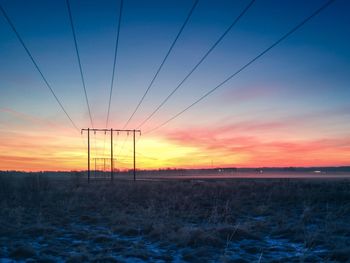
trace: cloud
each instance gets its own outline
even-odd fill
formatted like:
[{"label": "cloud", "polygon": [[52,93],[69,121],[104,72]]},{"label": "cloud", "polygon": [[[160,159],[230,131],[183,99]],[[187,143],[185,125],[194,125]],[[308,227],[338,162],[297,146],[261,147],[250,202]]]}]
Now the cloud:
[{"label": "cloud", "polygon": [[48,126],[52,128],[57,128],[59,127],[55,124],[47,120],[36,117],[35,116],[24,113],[8,108],[0,108],[0,111],[4,113],[8,114],[22,121],[28,122],[32,124],[36,124],[42,126]]},{"label": "cloud", "polygon": [[[198,149],[198,156],[204,152],[209,156],[224,159],[233,159],[237,155],[241,161],[238,165],[253,166],[259,165],[274,166],[303,165],[316,165],[349,164],[350,150],[350,136],[320,136],[318,132],[314,139],[300,137],[284,136],[286,134],[290,133],[290,127],[294,126],[298,123],[307,122],[313,120],[317,117],[322,118],[340,113],[347,113],[346,109],[340,109],[329,112],[315,113],[299,117],[292,117],[284,121],[273,121],[267,122],[251,121],[247,121],[219,126],[205,127],[200,127],[188,129],[180,129],[164,134],[165,138],[179,146],[194,147]],[[194,155],[190,158],[197,158]]]}]

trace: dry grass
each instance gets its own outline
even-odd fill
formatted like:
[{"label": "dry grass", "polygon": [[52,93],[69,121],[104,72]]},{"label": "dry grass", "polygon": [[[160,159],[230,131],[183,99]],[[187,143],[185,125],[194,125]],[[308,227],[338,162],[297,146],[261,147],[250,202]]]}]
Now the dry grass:
[{"label": "dry grass", "polygon": [[0,258],[47,260],[45,261],[69,260],[73,262],[90,260],[101,261],[124,261],[128,258],[143,261],[170,262],[174,261],[201,262],[213,261],[230,262],[247,262],[286,261],[290,262],[347,261],[350,254],[350,181],[266,180],[228,180],[224,181],[144,182],[116,181],[112,184],[108,182],[94,182],[89,185],[77,175],[58,180],[48,176],[32,174],[13,176],[4,173],[0,178]]}]

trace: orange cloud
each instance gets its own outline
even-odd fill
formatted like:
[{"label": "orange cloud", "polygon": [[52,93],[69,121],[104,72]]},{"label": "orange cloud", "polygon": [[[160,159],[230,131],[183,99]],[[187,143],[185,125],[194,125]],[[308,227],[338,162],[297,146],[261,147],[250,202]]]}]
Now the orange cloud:
[{"label": "orange cloud", "polygon": [[[295,137],[284,137],[285,129],[288,129],[289,124],[275,122],[263,123],[258,123],[247,122],[219,127],[203,129],[178,130],[165,134],[166,138],[171,141],[179,147],[196,147],[199,153],[206,153],[207,157],[204,163],[208,164],[212,158],[217,163],[222,165],[253,166],[293,166],[328,165],[348,165],[350,162],[350,137],[331,137],[327,138],[311,139]],[[198,157],[192,154],[191,158],[195,159]],[[283,132],[278,131],[283,128]]]},{"label": "orange cloud", "polygon": [[[348,114],[345,108],[321,113],[310,113],[310,115],[285,117],[283,121],[278,120],[262,121],[244,121],[222,125],[214,125],[210,127],[190,127],[190,129],[180,129],[169,131],[163,131],[151,136],[147,135],[141,137],[137,144],[137,167],[141,169],[174,168],[196,168],[216,166],[226,167],[235,166],[241,167],[262,166],[313,166],[336,165],[349,165],[350,155],[350,137],[344,133],[327,134],[317,131],[317,127],[312,124],[309,130],[299,128],[312,120],[316,122],[334,114]],[[23,130],[19,131],[8,131],[0,130],[1,143],[0,148],[0,170],[25,170],[29,171],[46,170],[85,170],[87,165],[87,152],[86,137],[82,140],[77,133],[62,132],[58,133],[55,129],[44,130],[32,132]],[[116,169],[132,169],[132,140],[126,140],[125,149],[121,149],[122,138],[116,137],[114,154],[117,160]],[[109,142],[105,147],[104,135],[97,136],[95,144],[95,135],[92,135],[91,144],[91,150],[92,158],[109,158]],[[306,137],[306,131],[311,132]]]}]

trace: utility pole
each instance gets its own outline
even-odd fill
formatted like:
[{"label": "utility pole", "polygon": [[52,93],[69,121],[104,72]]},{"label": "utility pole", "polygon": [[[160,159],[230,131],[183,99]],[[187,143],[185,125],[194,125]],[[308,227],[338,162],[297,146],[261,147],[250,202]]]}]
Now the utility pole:
[{"label": "utility pole", "polygon": [[135,140],[135,128],[133,131],[133,167],[134,165],[133,170],[133,178],[135,182],[136,180],[136,155]]},{"label": "utility pole", "polygon": [[113,129],[110,130],[111,134],[111,180],[113,183],[113,167],[114,169],[113,164]]},{"label": "utility pole", "polygon": [[[133,180],[136,181],[136,133],[139,133],[141,136],[141,130],[137,130],[133,129],[134,130],[120,129],[92,129],[88,128],[86,129],[82,129],[81,131],[83,134],[83,131],[87,131],[88,135],[88,182],[90,182],[91,171],[90,168],[90,131],[93,131],[94,133],[99,132],[104,132],[106,135],[106,132],[110,132],[111,147],[110,158],[110,164],[111,168],[110,173],[111,177],[111,181],[113,181],[114,177],[114,166],[113,159],[114,161],[113,140],[113,132],[117,131],[119,135],[119,132],[125,132],[129,134],[131,131],[133,134]],[[95,159],[95,173],[96,171],[96,157]]]},{"label": "utility pole", "polygon": [[90,181],[90,130],[88,127],[88,184]]}]

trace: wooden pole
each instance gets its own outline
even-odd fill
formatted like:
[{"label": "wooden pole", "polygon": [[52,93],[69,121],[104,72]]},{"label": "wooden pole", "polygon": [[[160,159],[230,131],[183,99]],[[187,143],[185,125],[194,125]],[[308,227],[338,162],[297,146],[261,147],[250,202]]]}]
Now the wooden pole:
[{"label": "wooden pole", "polygon": [[97,173],[96,166],[96,157],[95,155],[94,162],[95,165],[94,176],[96,180],[96,171]]},{"label": "wooden pole", "polygon": [[111,134],[111,181],[113,181],[113,129],[110,130]]},{"label": "wooden pole", "polygon": [[135,130],[133,130],[133,162],[134,160],[133,165],[134,163],[133,167],[134,165],[133,170],[133,178],[135,182],[136,179],[136,158],[135,151],[136,153],[135,148]]},{"label": "wooden pole", "polygon": [[88,184],[90,181],[90,130],[88,127]]}]

